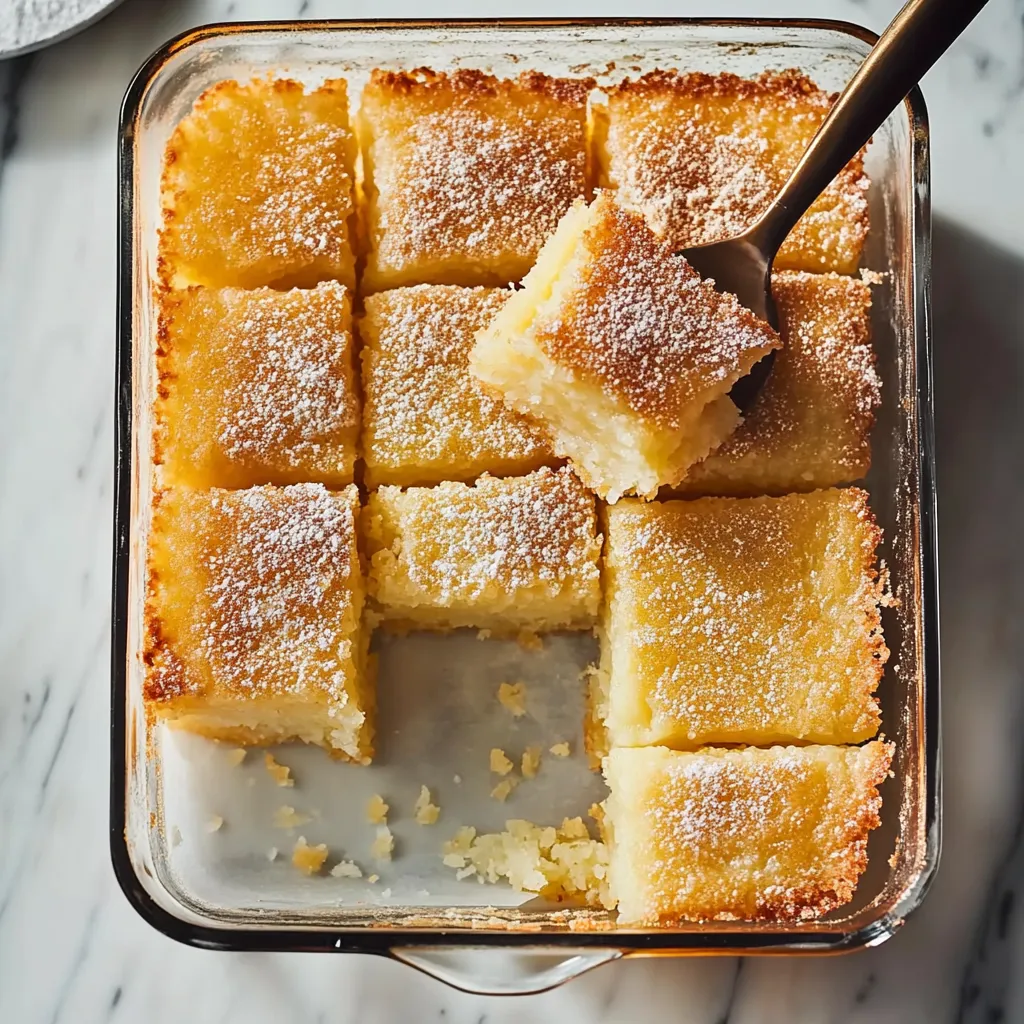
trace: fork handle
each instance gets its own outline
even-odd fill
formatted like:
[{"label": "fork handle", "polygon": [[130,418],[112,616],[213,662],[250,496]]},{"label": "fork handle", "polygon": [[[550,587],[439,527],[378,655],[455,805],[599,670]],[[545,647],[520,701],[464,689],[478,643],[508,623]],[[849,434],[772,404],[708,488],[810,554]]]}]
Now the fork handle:
[{"label": "fork handle", "polygon": [[852,158],[986,4],[988,0],[909,0],[888,26],[831,109],[776,199],[747,233],[763,253],[774,254],[806,210]]}]

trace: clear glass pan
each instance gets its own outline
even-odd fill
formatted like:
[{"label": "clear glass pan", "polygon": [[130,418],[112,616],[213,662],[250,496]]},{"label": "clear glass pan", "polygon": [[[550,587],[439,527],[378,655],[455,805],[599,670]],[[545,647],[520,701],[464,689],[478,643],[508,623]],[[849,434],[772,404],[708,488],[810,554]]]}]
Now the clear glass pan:
[{"label": "clear glass pan", "polygon": [[[254,755],[232,776],[215,747],[150,733],[141,699],[142,583],[149,517],[153,328],[150,297],[156,251],[160,162],[166,139],[200,92],[216,80],[273,71],[312,81],[342,74],[356,95],[371,67],[476,67],[507,75],[528,68],[613,81],[658,67],[755,74],[766,68],[800,68],[826,88],[840,89],[871,46],[871,33],[837,21],[680,20],[279,23],[211,26],[172,40],[142,67],[126,93],[120,124],[119,300],[112,671],[111,843],[116,874],[131,903],[156,928],[184,942],[221,949],[356,951],[393,955],[454,984],[480,991],[537,991],[620,955],[833,952],[877,944],[889,937],[921,900],[937,865],[940,837],[938,625],[929,300],[930,256],[928,133],[923,101],[916,90],[877,133],[869,152],[872,228],[864,265],[884,275],[874,294],[874,335],[884,387],[868,486],[882,527],[895,604],[884,612],[886,636],[893,654],[881,688],[885,732],[897,745],[893,776],[884,786],[883,826],[870,839],[870,866],[852,903],[822,920],[787,924],[723,923],[661,929],[621,929],[612,918],[569,916],[496,887],[455,883],[437,855],[441,844],[462,822],[493,829],[507,816],[555,822],[565,813],[583,813],[602,788],[577,762],[552,767],[549,780],[515,807],[496,805],[472,778],[485,773],[487,747],[509,737],[493,696],[498,680],[529,677],[547,697],[510,747],[577,736],[582,709],[576,672],[594,654],[589,638],[552,638],[540,653],[472,640],[416,637],[382,644],[382,734],[386,756],[368,770],[329,763],[320,751],[287,749],[302,789],[271,791]],[[400,797],[406,824],[395,825],[401,852],[376,887],[339,879],[303,879],[286,863],[267,860],[266,849],[274,840],[288,850],[295,836],[250,824],[270,820],[273,806],[305,800],[315,817],[302,831],[360,860],[371,833],[361,814],[366,794],[385,790]],[[442,791],[443,821],[430,830],[407,823],[420,781]],[[217,812],[228,820],[223,834],[207,835],[202,823]],[[465,785],[451,778],[465,764]]]}]

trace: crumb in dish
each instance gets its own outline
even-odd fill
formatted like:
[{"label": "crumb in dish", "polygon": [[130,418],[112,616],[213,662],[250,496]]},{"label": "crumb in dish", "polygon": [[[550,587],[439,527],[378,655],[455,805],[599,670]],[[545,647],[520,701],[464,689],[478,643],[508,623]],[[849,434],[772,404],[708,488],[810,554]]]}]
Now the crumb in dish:
[{"label": "crumb in dish", "polygon": [[389,806],[379,794],[373,794],[368,801],[366,812],[367,821],[372,824],[386,824],[389,810]]},{"label": "crumb in dish", "polygon": [[600,589],[597,560],[600,550],[594,499],[570,470],[543,468],[528,476],[507,478],[482,477],[472,486],[450,481],[430,488],[383,487],[370,495],[362,520],[369,563],[368,592],[385,621],[408,627],[445,630],[462,626],[488,628],[502,635],[523,627],[548,630],[591,627],[598,609]]},{"label": "crumb in dish", "polygon": [[440,815],[440,807],[433,803],[428,786],[422,785],[414,807],[414,818],[417,823],[424,826],[436,823]]},{"label": "crumb in dish", "polygon": [[357,147],[349,119],[347,87],[343,79],[330,80],[309,93],[298,81],[264,78],[245,83],[221,81],[204,92],[171,136],[166,149],[162,187],[163,225],[160,238],[160,276],[163,284],[178,288],[194,284],[251,288],[266,285],[307,287],[323,279],[336,279],[351,287],[355,282],[352,234],[355,222],[354,169]]},{"label": "crumb in dish", "polygon": [[307,875],[318,874],[327,858],[328,854],[328,848],[325,844],[309,845],[304,836],[299,836],[292,853],[292,864],[303,873]]},{"label": "crumb in dish", "polygon": [[363,873],[360,867],[354,862],[350,860],[340,860],[330,871],[330,876],[338,878],[352,878],[357,879],[362,877]]},{"label": "crumb in dish", "polygon": [[354,361],[350,291],[332,280],[308,289],[277,290],[196,287],[162,295],[157,352],[156,450],[167,484],[238,489],[261,484],[284,484],[316,481],[336,489],[352,482],[359,436],[360,401]]},{"label": "crumb in dish", "polygon": [[264,756],[264,762],[266,770],[274,780],[277,786],[286,788],[294,787],[295,783],[294,777],[291,774],[290,768],[278,762],[270,752],[266,752]]},{"label": "crumb in dish", "polygon": [[371,845],[370,852],[373,859],[379,861],[391,861],[394,849],[394,836],[387,825],[378,825],[375,837]]},{"label": "crumb in dish", "polygon": [[601,629],[601,667],[592,680],[588,746],[599,757],[611,746],[665,745],[687,750],[714,743],[862,742],[877,734],[881,715],[874,694],[888,653],[882,636],[879,609],[883,586],[875,563],[879,532],[863,491],[851,488],[753,499],[716,498],[646,503],[628,500],[606,509],[605,604]]},{"label": "crumb in dish", "polygon": [[501,285],[522,278],[532,264],[543,242],[572,201],[587,194],[586,118],[591,81],[555,78],[529,71],[515,79],[500,79],[469,68],[446,73],[427,70],[399,71],[374,70],[363,92],[358,124],[363,159],[367,256],[362,285],[366,293],[413,284]]},{"label": "crumb in dish", "polygon": [[561,758],[566,758],[570,756],[571,748],[568,741],[561,741],[549,747],[549,751],[553,756]]},{"label": "crumb in dish", "polygon": [[382,484],[405,486],[431,485],[445,480],[472,481],[485,472],[495,476],[521,475],[556,462],[546,438],[539,430],[488,392],[467,371],[468,357],[477,331],[485,326],[501,308],[510,293],[505,289],[421,285],[378,293],[365,298],[365,310],[359,321],[364,402],[362,440],[366,482],[371,489]]},{"label": "crumb in dish", "polygon": [[736,431],[703,461],[692,467],[672,493],[685,496],[782,494],[825,488],[862,479],[870,468],[870,435],[881,387],[870,339],[870,287],[865,281],[832,273],[820,274],[786,271],[774,274],[772,289],[779,316],[782,348],[777,352],[769,375]]},{"label": "crumb in dish", "polygon": [[502,749],[498,748],[492,748],[489,757],[489,766],[491,772],[502,776],[506,775],[513,770],[513,763]]},{"label": "crumb in dish", "polygon": [[497,693],[498,699],[502,706],[512,714],[517,719],[526,715],[526,688],[524,683],[520,682],[513,683],[503,682],[499,686]]},{"label": "crumb in dish", "polygon": [[285,487],[258,487],[240,491],[172,489],[159,494],[153,513],[146,609],[145,696],[149,710],[171,726],[242,745],[270,745],[293,739],[324,746],[335,756],[367,764],[372,756],[372,717],[374,694],[361,615],[365,588],[357,548],[358,493],[354,485],[341,492],[329,492],[321,485],[305,484]]},{"label": "crumb in dish", "polygon": [[[804,152],[835,99],[798,71],[767,72],[751,80],[732,75],[658,70],[608,90],[606,107],[596,112],[595,129],[599,185],[615,189],[622,203],[643,213],[653,229],[677,249],[736,236],[752,224],[771,203]],[[855,273],[868,230],[867,182],[863,149],[825,190],[791,232],[775,259],[775,269]]]},{"label": "crumb in dish", "polygon": [[611,849],[609,877],[621,924],[637,926],[708,920],[811,920],[849,901],[867,862],[867,836],[879,823],[880,798],[877,788],[888,775],[893,745],[873,740],[862,747],[820,746],[725,749],[706,748],[697,752],[679,752],[660,747],[613,749],[604,762],[611,795],[606,802],[606,827]]},{"label": "crumb in dish", "polygon": [[569,458],[585,483],[612,504],[624,493],[653,498],[660,486],[680,482],[688,468],[722,442],[739,423],[739,412],[728,396],[730,386],[779,344],[777,334],[729,295],[718,292],[648,229],[640,215],[621,208],[610,193],[602,192],[589,207],[579,201],[567,212],[519,290],[514,292],[487,329],[479,333],[470,358],[470,370],[515,408],[544,425],[557,455]]},{"label": "crumb in dish", "polygon": [[490,793],[491,798],[503,803],[519,784],[519,779],[513,776],[509,776],[498,783],[493,787]]},{"label": "crumb in dish", "polygon": [[282,805],[275,810],[273,817],[273,823],[274,827],[284,830],[292,829],[307,823],[311,820],[310,815],[297,811],[294,807],[287,805]]},{"label": "crumb in dish", "polygon": [[508,820],[504,832],[479,834],[472,826],[461,827],[444,848],[443,864],[455,869],[458,880],[475,876],[480,883],[494,883],[506,879],[515,890],[538,894],[554,899],[584,902],[593,905],[608,905],[608,849],[602,841],[592,839],[582,818],[565,819],[559,827],[542,827],[525,820]]},{"label": "crumb in dish", "polygon": [[521,758],[521,773],[524,779],[529,779],[534,778],[539,770],[541,762],[541,747],[534,745],[526,747]]}]

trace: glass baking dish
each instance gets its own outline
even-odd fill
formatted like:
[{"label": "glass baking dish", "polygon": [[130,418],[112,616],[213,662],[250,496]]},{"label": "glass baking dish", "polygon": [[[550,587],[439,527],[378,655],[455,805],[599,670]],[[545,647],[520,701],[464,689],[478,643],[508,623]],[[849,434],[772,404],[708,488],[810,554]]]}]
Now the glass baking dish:
[{"label": "glass baking dish", "polygon": [[[543,773],[549,781],[521,788],[516,807],[487,800],[486,750],[491,746],[579,739],[583,695],[577,673],[596,655],[593,638],[551,637],[539,653],[496,641],[415,635],[380,641],[380,755],[370,769],[334,764],[318,750],[289,748],[280,754],[301,782],[295,790],[275,790],[253,754],[240,768],[227,768],[223,747],[150,729],[141,700],[141,614],[152,474],[150,444],[154,330],[150,297],[155,265],[161,156],[169,133],[201,92],[216,80],[272,72],[312,81],[342,74],[356,97],[371,67],[474,67],[508,75],[529,67],[555,74],[592,75],[602,84],[659,67],[754,74],[766,68],[799,68],[830,90],[842,87],[875,39],[868,31],[840,22],[672,19],[433,22],[337,22],[221,25],[198,29],[169,42],[143,66],[127,90],[120,121],[116,475],[112,660],[111,846],[116,877],[139,914],[171,937],[207,948],[370,952],[394,956],[463,988],[492,992],[538,991],[620,956],[728,953],[826,953],[878,944],[890,936],[922,899],[936,866],[941,836],[936,547],[929,305],[930,267],[928,132],[922,96],[915,91],[875,136],[868,155],[872,227],[863,265],[883,275],[874,292],[873,328],[885,395],[874,436],[874,465],[867,484],[881,526],[894,601],[883,616],[892,657],[881,687],[884,731],[897,745],[893,776],[884,786],[883,824],[869,841],[870,865],[851,904],[820,920],[787,924],[719,923],[655,929],[621,928],[608,915],[565,912],[505,888],[458,882],[440,860],[440,843],[462,823],[493,829],[509,816],[551,823],[585,810],[604,788],[578,756]],[[399,853],[372,888],[366,880],[303,877],[266,849],[275,839],[288,848],[295,837],[269,826],[274,804],[301,803],[312,820],[299,831],[357,858],[371,835],[361,810],[369,792],[391,795]],[[493,697],[498,682],[514,675],[531,681],[541,703],[516,737]],[[430,830],[409,823],[411,806],[422,782],[441,794],[442,822]],[[215,834],[202,826],[220,815],[227,824]]]}]

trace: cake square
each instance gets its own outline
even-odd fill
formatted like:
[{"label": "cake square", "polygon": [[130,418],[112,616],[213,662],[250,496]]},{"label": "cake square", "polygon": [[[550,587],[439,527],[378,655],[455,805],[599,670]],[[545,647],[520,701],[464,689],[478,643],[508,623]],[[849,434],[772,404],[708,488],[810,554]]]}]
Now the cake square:
[{"label": "cake square", "polygon": [[309,92],[297,81],[262,78],[244,84],[223,80],[204,92],[174,131],[167,146],[162,181],[163,226],[161,240],[160,275],[164,283],[178,288],[194,284],[242,287],[308,285],[330,277],[354,286],[353,230],[355,226],[354,170],[357,146],[349,120],[347,88],[344,79],[334,79]]},{"label": "cake square", "polygon": [[501,79],[467,68],[445,74],[422,68],[411,72],[374,70],[363,93],[358,125],[363,158],[367,255],[363,286],[366,292],[419,283],[493,285],[519,280],[529,270],[542,244],[573,200],[587,193],[587,97],[593,81],[555,78],[529,71],[514,79]]},{"label": "cake square", "polygon": [[447,480],[470,481],[486,472],[495,476],[521,475],[556,461],[546,437],[522,416],[506,407],[500,398],[488,393],[468,371],[468,358],[476,333],[490,322],[509,296],[507,289],[469,288],[447,285],[421,285],[368,295],[358,329],[362,345],[362,377],[365,400],[362,435],[367,485],[428,485]]},{"label": "cake square", "polygon": [[735,495],[782,494],[834,486],[864,478],[870,466],[871,451],[870,436],[881,388],[870,338],[870,288],[863,280],[838,275],[783,271],[773,276],[773,293],[778,311],[782,347],[775,357],[769,376],[735,432],[703,461],[692,467],[674,492],[683,495]]},{"label": "cake square", "polygon": [[621,925],[670,925],[685,921],[726,920],[812,920],[850,901],[867,863],[868,834],[879,825],[880,785],[888,774],[893,746],[876,740],[860,747],[818,746],[701,750],[690,754],[659,747],[612,750],[603,767],[612,793],[605,805],[611,843],[609,882]]},{"label": "cake square", "polygon": [[604,597],[600,670],[592,677],[589,749],[597,757],[610,747],[659,745],[689,750],[715,743],[860,742],[877,734],[881,714],[874,696],[888,652],[882,638],[879,608],[883,588],[874,557],[881,534],[870,511],[866,493],[857,489],[835,489],[775,498],[719,498],[649,503],[627,500],[605,510]]},{"label": "cake square", "polygon": [[359,435],[359,395],[354,363],[350,294],[345,286],[331,280],[312,289],[274,290],[195,287],[163,296],[157,354],[156,455],[164,464],[167,482],[202,487],[242,488],[267,483],[321,482],[336,488],[352,482]]},{"label": "cake square", "polygon": [[368,591],[384,620],[403,628],[447,629],[468,626],[500,633],[585,628],[593,625],[600,601],[599,548],[594,498],[569,469],[543,468],[527,476],[508,478],[481,477],[473,486],[449,481],[432,488],[383,487],[371,495],[363,519],[368,560]]},{"label": "cake square", "polygon": [[[607,106],[596,117],[595,132],[599,185],[617,189],[621,203],[643,213],[652,227],[676,249],[732,237],[750,226],[776,196],[813,137],[834,100],[800,71],[766,72],[750,81],[731,74],[710,75],[700,72],[655,71],[635,80],[626,80],[608,92]],[[825,190],[795,227],[775,258],[775,269],[855,272],[868,230],[867,181],[862,150]]]},{"label": "cake square", "polygon": [[472,373],[504,396],[508,404],[544,425],[557,455],[570,458],[584,481],[610,503],[626,492],[652,498],[661,485],[678,483],[692,464],[703,458],[735,428],[740,416],[727,394],[732,384],[779,343],[776,333],[730,295],[719,293],[647,227],[642,217],[619,206],[610,192],[601,192],[591,205],[574,204],[544,247],[533,270],[484,332],[480,333],[469,361]]},{"label": "cake square", "polygon": [[365,589],[357,547],[358,490],[353,486],[334,493],[315,483],[281,487],[263,486],[239,491],[174,489],[160,492],[153,513],[146,608],[145,695],[149,709],[169,726],[248,746],[299,740],[323,746],[337,757],[368,764],[372,755],[374,692],[367,649],[368,635],[361,622]]}]

